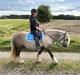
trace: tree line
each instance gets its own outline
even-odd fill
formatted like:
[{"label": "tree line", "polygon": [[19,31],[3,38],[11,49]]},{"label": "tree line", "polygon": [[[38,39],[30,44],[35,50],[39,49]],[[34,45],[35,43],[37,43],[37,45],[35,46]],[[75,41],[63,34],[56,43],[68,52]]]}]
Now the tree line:
[{"label": "tree line", "polygon": [[55,16],[57,15],[52,16],[52,19],[58,19],[71,20],[80,20],[80,16],[68,15],[60,14],[62,15],[59,15]]},{"label": "tree line", "polygon": [[[58,19],[71,20],[80,20],[80,16],[69,15],[65,15],[61,14],[62,15],[52,15],[52,19]],[[0,19],[28,19],[30,15],[10,15],[8,16],[0,16]]]},{"label": "tree line", "polygon": [[30,15],[10,15],[8,16],[0,16],[0,19],[28,19]]}]

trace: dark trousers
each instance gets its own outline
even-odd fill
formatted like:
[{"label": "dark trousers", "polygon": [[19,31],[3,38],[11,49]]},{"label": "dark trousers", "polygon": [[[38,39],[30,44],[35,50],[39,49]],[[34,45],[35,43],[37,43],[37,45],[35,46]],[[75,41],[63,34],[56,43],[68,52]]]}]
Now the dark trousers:
[{"label": "dark trousers", "polygon": [[40,47],[39,39],[40,41],[42,39],[42,35],[40,30],[33,30],[35,31],[31,31],[31,32],[33,35],[35,42],[36,48],[37,46]]}]

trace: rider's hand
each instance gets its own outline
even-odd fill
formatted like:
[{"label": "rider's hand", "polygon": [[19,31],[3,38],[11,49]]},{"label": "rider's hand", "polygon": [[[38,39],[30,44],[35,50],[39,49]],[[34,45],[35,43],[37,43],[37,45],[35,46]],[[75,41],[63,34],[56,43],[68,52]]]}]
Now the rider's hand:
[{"label": "rider's hand", "polygon": [[38,27],[35,28],[41,31],[43,31],[42,28]]}]

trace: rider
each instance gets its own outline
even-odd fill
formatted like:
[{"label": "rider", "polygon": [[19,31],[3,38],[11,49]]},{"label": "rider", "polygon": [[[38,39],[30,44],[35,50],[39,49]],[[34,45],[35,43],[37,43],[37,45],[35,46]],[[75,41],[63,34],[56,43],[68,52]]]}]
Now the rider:
[{"label": "rider", "polygon": [[41,32],[42,29],[39,27],[39,24],[36,18],[37,16],[37,10],[36,9],[32,9],[31,11],[31,15],[29,19],[30,21],[30,29],[32,34],[33,34],[35,42],[36,48],[38,50],[40,50],[40,45],[39,41],[41,38],[42,37]]}]

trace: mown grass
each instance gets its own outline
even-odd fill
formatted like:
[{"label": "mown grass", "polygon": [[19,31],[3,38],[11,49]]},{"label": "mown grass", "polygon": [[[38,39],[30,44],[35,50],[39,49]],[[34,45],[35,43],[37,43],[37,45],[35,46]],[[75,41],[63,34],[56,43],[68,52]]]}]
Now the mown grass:
[{"label": "mown grass", "polygon": [[18,71],[23,72],[32,71],[36,71],[40,72],[41,71],[50,72],[61,73],[59,72],[66,73],[80,73],[80,61],[64,60],[59,61],[59,63],[58,64],[54,64],[50,61],[47,61],[45,60],[40,63],[35,63],[33,59],[27,59],[25,62],[25,64],[22,64],[11,62],[8,60],[1,60],[0,63],[0,68],[1,66],[0,70],[3,70],[5,72],[12,71],[16,71],[20,72]]},{"label": "mown grass", "polygon": [[[22,31],[28,31],[29,29],[29,21],[26,19],[0,19],[0,51],[10,51],[11,44],[10,46],[11,42],[11,40],[13,33],[19,32]],[[71,37],[71,42],[69,47],[68,48],[64,48],[57,43],[53,45],[53,51],[56,52],[56,51],[59,52],[80,52],[80,36],[75,36]],[[73,21],[74,23],[76,22],[74,21]],[[71,23],[72,25],[72,22]]]}]

